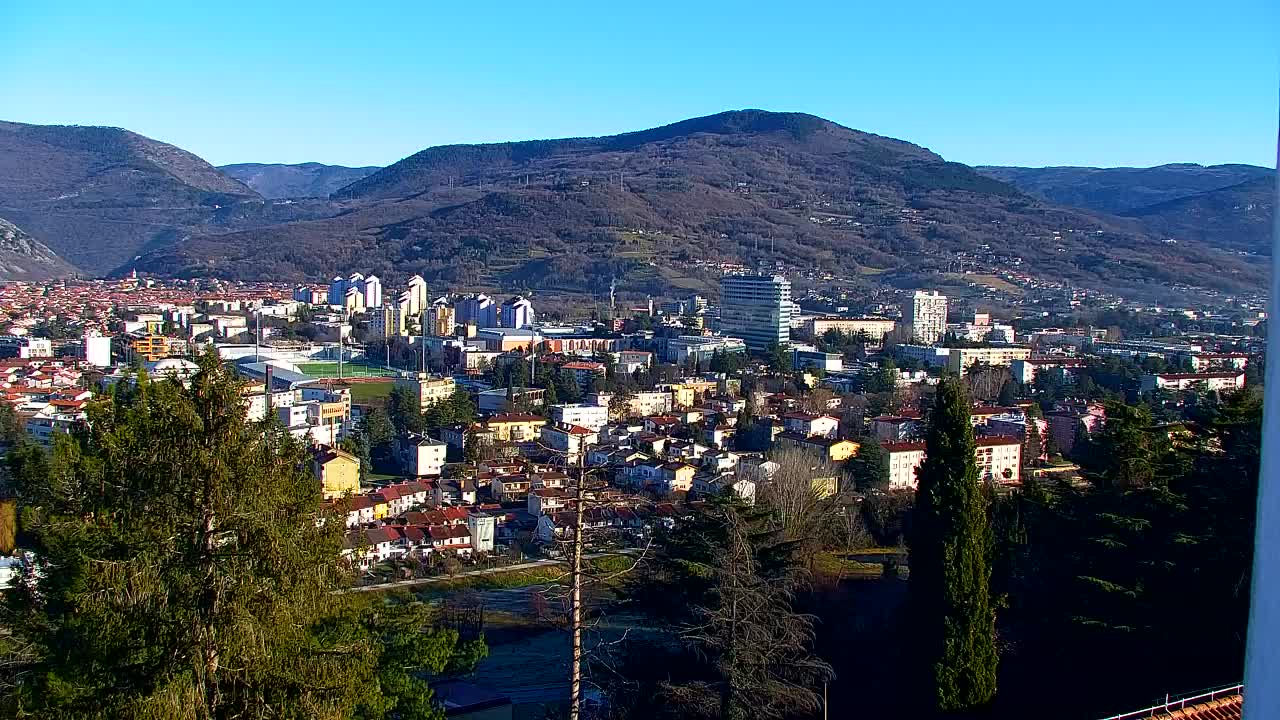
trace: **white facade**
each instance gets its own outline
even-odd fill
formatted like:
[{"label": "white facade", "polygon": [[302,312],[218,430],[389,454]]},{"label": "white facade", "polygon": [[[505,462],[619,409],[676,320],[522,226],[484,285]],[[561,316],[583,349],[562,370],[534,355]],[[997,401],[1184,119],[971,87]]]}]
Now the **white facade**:
[{"label": "white facade", "polygon": [[1143,375],[1141,382],[1141,392],[1150,392],[1158,389],[1179,391],[1202,387],[1207,390],[1216,391],[1238,390],[1244,387],[1245,376],[1243,372],[1218,372],[1216,373],[1172,373]]},{"label": "white facade", "polygon": [[462,325],[473,324],[478,328],[492,328],[498,326],[498,308],[492,299],[483,294],[465,296],[458,302],[456,308],[457,322]]},{"label": "white facade", "polygon": [[425,437],[419,441],[409,444],[406,459],[406,470],[408,474],[420,477],[439,477],[442,473],[446,460],[447,444],[428,437]]},{"label": "white facade", "polygon": [[470,535],[473,552],[483,552],[490,553],[494,551],[496,530],[496,519],[488,515],[470,515],[467,520],[467,525]]},{"label": "white facade", "polygon": [[577,425],[598,432],[608,423],[608,405],[603,406],[579,403],[580,404],[559,404],[550,406],[551,419],[553,423]]},{"label": "white facade", "polygon": [[87,363],[96,367],[104,368],[112,366],[111,353],[111,337],[94,334],[89,334],[84,337],[84,358]]},{"label": "white facade", "polygon": [[525,328],[533,323],[533,310],[531,302],[522,296],[516,296],[503,303],[500,310],[500,322],[502,327],[516,329]]},{"label": "white facade", "polygon": [[791,283],[782,275],[727,275],[721,278],[720,329],[723,334],[743,339],[749,349],[763,349],[772,343],[787,344],[790,339],[791,318],[794,310],[791,300]]},{"label": "white facade", "polygon": [[933,291],[916,291],[910,300],[904,302],[902,310],[904,326],[910,330],[913,338],[927,344],[936,343],[945,335],[947,323],[947,297]]}]

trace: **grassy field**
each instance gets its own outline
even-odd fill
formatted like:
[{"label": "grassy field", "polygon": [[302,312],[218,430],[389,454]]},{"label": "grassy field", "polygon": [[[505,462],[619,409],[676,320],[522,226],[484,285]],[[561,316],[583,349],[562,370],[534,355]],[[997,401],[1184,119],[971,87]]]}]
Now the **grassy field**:
[{"label": "grassy field", "polygon": [[[343,363],[343,377],[393,377],[395,372],[376,366],[352,363]],[[330,378],[338,376],[338,364],[334,362],[316,362],[314,363],[303,363],[298,366],[302,373],[319,378]]]},{"label": "grassy field", "polygon": [[351,390],[352,402],[364,404],[383,401],[390,393],[395,381],[388,380],[383,382],[363,382],[351,384]]}]

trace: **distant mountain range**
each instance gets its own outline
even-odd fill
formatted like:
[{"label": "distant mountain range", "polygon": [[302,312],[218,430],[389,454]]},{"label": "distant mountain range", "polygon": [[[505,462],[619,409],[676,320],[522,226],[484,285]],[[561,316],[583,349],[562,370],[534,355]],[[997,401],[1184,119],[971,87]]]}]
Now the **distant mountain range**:
[{"label": "distant mountain range", "polygon": [[1274,169],[1248,165],[1220,165],[1172,164],[1148,168],[1047,167],[1037,168],[987,166],[976,168],[980,173],[1009,183],[1028,193],[1053,202],[1138,219],[1148,231],[1174,239],[1193,240],[1218,247],[1269,254],[1276,192]]},{"label": "distant mountain range", "polygon": [[308,162],[300,164],[280,164],[244,163],[219,166],[218,170],[246,185],[265,198],[270,199],[299,198],[326,198],[332,193],[380,169],[376,166],[360,167],[349,167]]},{"label": "distant mountain range", "polygon": [[[652,293],[713,289],[716,273],[706,262],[772,263],[882,277],[1020,261],[1023,271],[1089,285],[1138,288],[1182,282],[1230,290],[1262,288],[1269,272],[1265,260],[1235,253],[1264,249],[1250,229],[1273,212],[1261,186],[1243,213],[1229,196],[1252,182],[1267,183],[1261,168],[1176,166],[1146,169],[970,168],[903,141],[852,130],[811,115],[745,109],[616,136],[431,147],[383,169],[245,164],[216,169],[185,151],[117,129],[0,125],[0,216],[8,217],[88,274],[138,269],[163,275],[314,280],[350,270],[378,272],[391,280],[418,271],[435,284],[457,288],[520,287],[556,292],[602,292],[615,277],[625,290]],[[38,164],[45,169],[34,187],[21,189],[23,168]]]}]

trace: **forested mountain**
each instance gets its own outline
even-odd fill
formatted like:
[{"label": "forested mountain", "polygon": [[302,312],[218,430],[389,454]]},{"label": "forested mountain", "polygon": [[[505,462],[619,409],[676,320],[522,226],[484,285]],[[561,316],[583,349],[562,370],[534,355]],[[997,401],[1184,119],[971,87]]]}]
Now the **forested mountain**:
[{"label": "forested mountain", "polygon": [[1113,214],[1124,214],[1129,211],[1238,184],[1253,179],[1273,175],[1273,170],[1257,166],[1236,164],[1205,166],[1194,164],[1168,164],[1149,168],[1036,167],[981,166],[974,168],[980,173],[1010,184],[1029,194],[1058,203]]},{"label": "forested mountain", "polygon": [[1173,164],[1148,168],[1022,167],[978,167],[980,173],[1009,183],[1030,194],[1052,201],[1085,209],[1135,218],[1146,232],[1172,240],[1201,242],[1218,248],[1269,255],[1275,199],[1275,170],[1249,165],[1217,165]]},{"label": "forested mountain", "polygon": [[349,167],[308,162],[299,164],[242,163],[219,166],[220,171],[241,182],[268,199],[276,199],[310,197],[326,198],[332,193],[380,169],[376,166],[358,167]]},{"label": "forested mountain", "polygon": [[[616,276],[627,291],[713,290],[718,272],[700,261],[822,269],[844,273],[949,270],[963,260],[968,267],[1016,267],[1034,275],[1094,286],[1132,287],[1183,282],[1229,290],[1256,289],[1265,285],[1266,262],[1229,251],[1242,246],[1183,226],[1215,227],[1213,217],[1200,222],[1192,205],[1170,209],[1171,216],[1126,218],[1056,205],[910,143],[853,130],[811,115],[745,109],[614,136],[429,148],[335,190],[330,198],[264,199],[264,194],[323,195],[350,170],[319,166],[234,166],[232,172],[263,189],[262,194],[184,151],[120,129],[0,124],[0,213],[88,275],[139,270],[166,276],[219,275],[242,278],[313,279],[358,266],[393,279],[417,271],[434,283],[456,287],[516,287],[567,292],[602,291]],[[1226,205],[1210,203],[1204,212],[1226,212]]]},{"label": "forested mountain", "polygon": [[1270,255],[1275,211],[1276,185],[1274,172],[1239,184],[1131,210],[1125,214],[1137,219],[1153,231],[1175,239],[1203,242],[1227,249]]},{"label": "forested mountain", "polygon": [[773,262],[841,271],[947,268],[960,256],[1018,263],[1028,272],[1090,284],[1132,285],[1193,280],[1224,288],[1260,287],[1266,267],[1192,242],[1170,245],[1143,231],[1137,222],[1064,208],[1033,197],[910,143],[853,130],[810,115],[749,110],[728,112],[618,136],[428,148],[333,193],[351,208],[336,217],[223,235],[198,235],[143,256],[135,265],[144,271],[185,275],[318,277],[355,265],[391,276],[420,271],[431,281],[454,286],[512,285],[554,290],[601,290],[616,276],[630,289],[647,292],[707,286],[693,261]]}]

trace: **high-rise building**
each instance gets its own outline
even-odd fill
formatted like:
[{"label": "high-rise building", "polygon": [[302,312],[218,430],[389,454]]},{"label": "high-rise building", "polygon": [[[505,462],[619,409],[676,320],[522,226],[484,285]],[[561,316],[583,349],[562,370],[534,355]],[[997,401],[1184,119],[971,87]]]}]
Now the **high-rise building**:
[{"label": "high-rise building", "polygon": [[425,311],[429,303],[427,283],[420,275],[414,275],[407,281],[408,302],[407,313],[411,315],[418,315]]},{"label": "high-rise building", "polygon": [[724,335],[743,339],[748,348],[757,350],[766,348],[770,343],[785,344],[790,341],[790,327],[793,310],[790,282],[782,275],[726,275],[721,279],[720,330]]},{"label": "high-rise building", "polygon": [[500,322],[502,327],[507,328],[519,329],[531,325],[533,321],[533,311],[531,302],[522,296],[516,296],[509,299],[500,306]]},{"label": "high-rise building", "polygon": [[455,309],[444,296],[434,300],[427,310],[427,326],[429,334],[442,337],[453,336],[456,323]]},{"label": "high-rise building", "polygon": [[[371,308],[380,307],[382,303],[382,287],[380,279],[375,275],[366,276],[357,272],[346,278],[335,276],[330,283],[328,293],[328,305],[339,305],[351,309],[354,305],[358,305],[361,311]],[[353,291],[361,297],[358,302],[348,299]],[[297,292],[294,299],[300,299]]]},{"label": "high-rise building", "polygon": [[84,359],[87,364],[102,368],[112,366],[111,351],[111,338],[100,334],[95,331],[90,331],[83,337]]},{"label": "high-rise building", "polygon": [[491,298],[483,294],[465,296],[457,305],[457,323],[464,324],[474,323],[478,328],[492,328],[498,326],[498,307]]},{"label": "high-rise building", "polygon": [[929,344],[938,343],[945,336],[947,321],[947,297],[935,291],[916,291],[910,300],[903,303],[902,311],[903,317],[903,327],[911,331],[913,340]]}]

